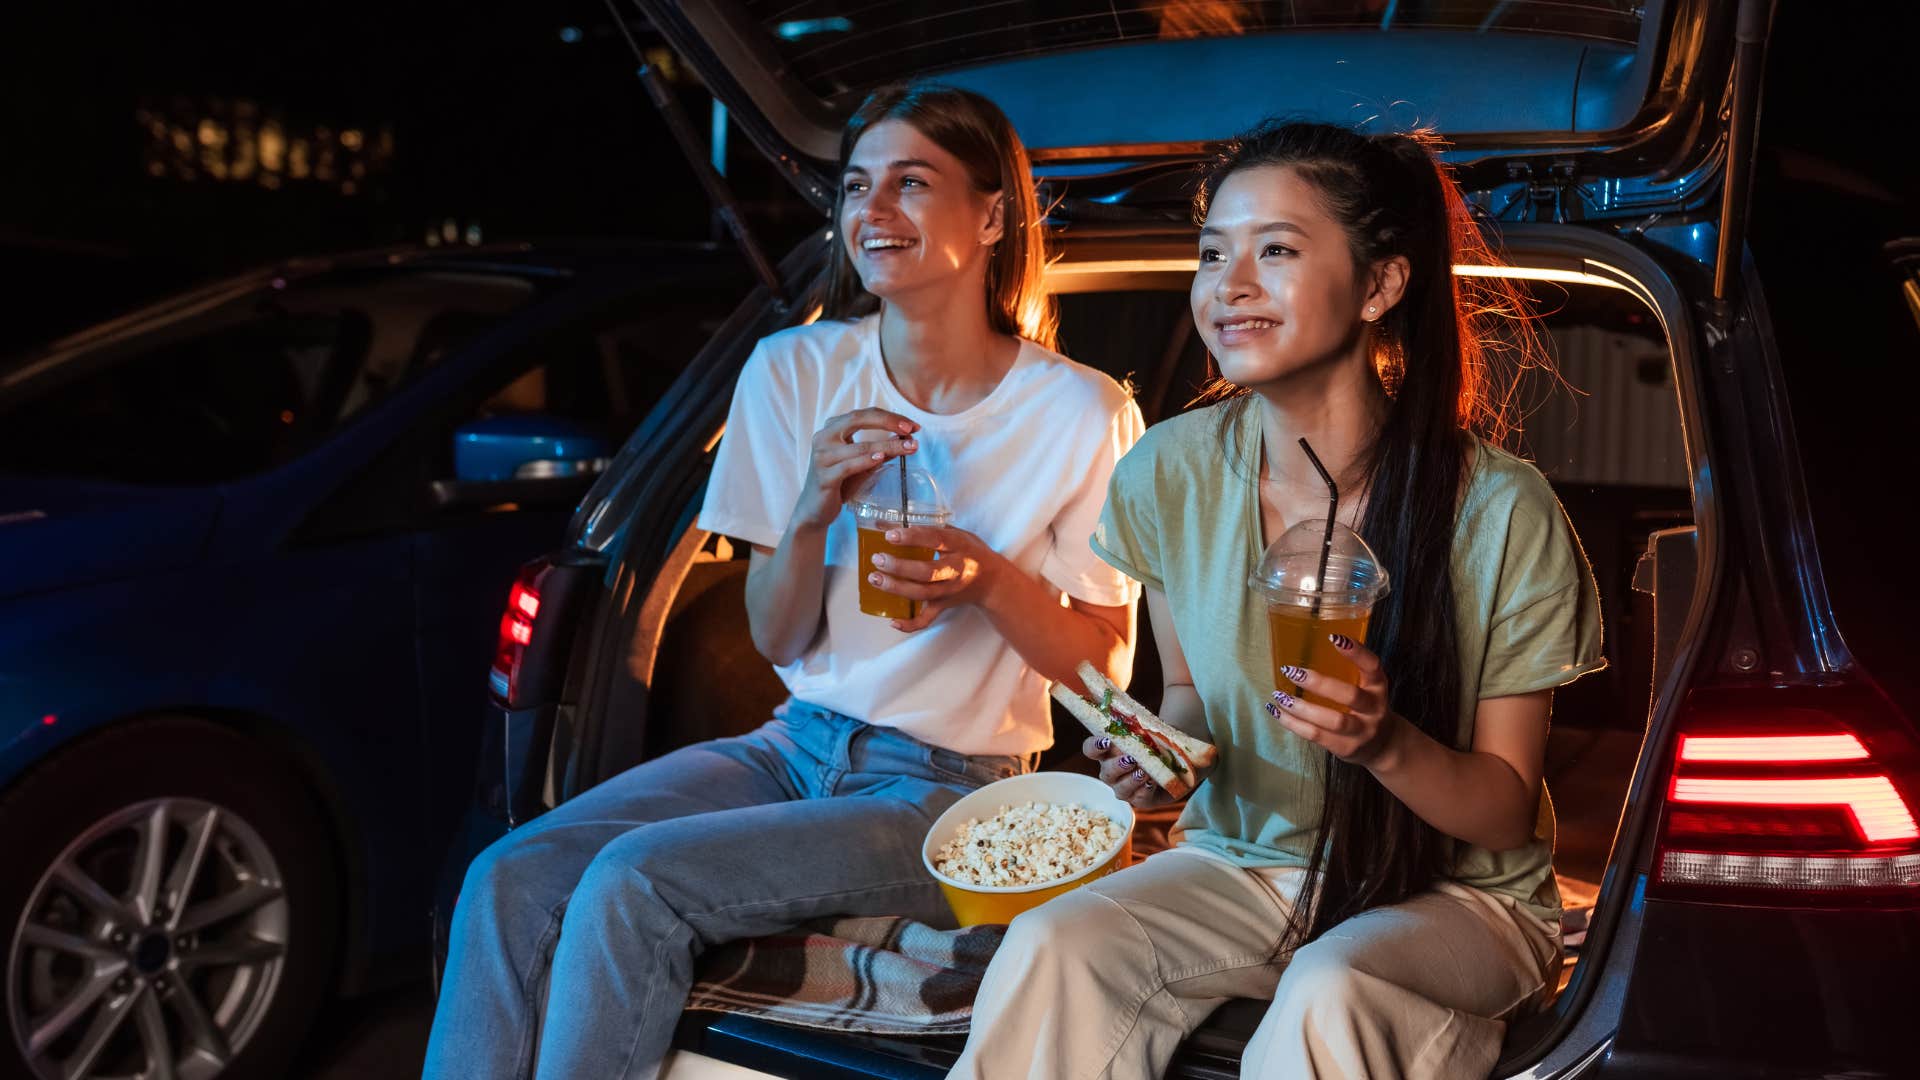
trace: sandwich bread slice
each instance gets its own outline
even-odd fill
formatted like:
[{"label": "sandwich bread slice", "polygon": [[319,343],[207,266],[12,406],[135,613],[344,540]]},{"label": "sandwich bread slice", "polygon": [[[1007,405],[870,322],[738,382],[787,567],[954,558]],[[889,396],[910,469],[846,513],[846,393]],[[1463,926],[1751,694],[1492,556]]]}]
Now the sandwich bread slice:
[{"label": "sandwich bread slice", "polygon": [[1217,758],[1217,748],[1159,720],[1155,715],[1115,686],[1089,663],[1081,662],[1076,672],[1096,701],[1090,702],[1058,682],[1050,689],[1052,694],[1091,734],[1110,737],[1122,752],[1133,757],[1149,778],[1175,798],[1186,797]]}]

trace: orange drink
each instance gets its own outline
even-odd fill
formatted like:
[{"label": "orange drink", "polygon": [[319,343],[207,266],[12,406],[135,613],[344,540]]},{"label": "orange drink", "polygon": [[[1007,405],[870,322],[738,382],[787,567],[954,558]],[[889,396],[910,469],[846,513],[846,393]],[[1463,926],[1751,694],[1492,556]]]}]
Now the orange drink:
[{"label": "orange drink", "polygon": [[921,602],[882,590],[871,583],[870,576],[874,570],[873,555],[884,554],[903,559],[926,561],[932,560],[936,554],[932,548],[894,544],[885,539],[885,530],[891,526],[881,523],[871,527],[863,523],[857,530],[859,558],[859,608],[865,614],[891,619],[908,620],[919,614]]},{"label": "orange drink", "polygon": [[1284,690],[1310,702],[1338,708],[1333,702],[1302,688],[1282,674],[1282,667],[1293,666],[1346,682],[1357,682],[1357,668],[1329,639],[1336,634],[1364,643],[1373,606],[1388,590],[1388,574],[1361,537],[1349,529],[1323,519],[1306,520],[1289,529],[1269,546],[1249,578],[1249,586],[1266,606],[1275,689]]},{"label": "orange drink", "polygon": [[1292,665],[1347,682],[1358,682],[1357,667],[1330,642],[1329,635],[1342,634],[1357,642],[1364,642],[1370,614],[1368,609],[1338,609],[1327,607],[1316,618],[1310,606],[1272,605],[1267,609],[1275,688],[1289,691],[1308,701],[1338,708],[1334,703],[1316,694],[1303,690],[1281,673],[1284,666]]}]

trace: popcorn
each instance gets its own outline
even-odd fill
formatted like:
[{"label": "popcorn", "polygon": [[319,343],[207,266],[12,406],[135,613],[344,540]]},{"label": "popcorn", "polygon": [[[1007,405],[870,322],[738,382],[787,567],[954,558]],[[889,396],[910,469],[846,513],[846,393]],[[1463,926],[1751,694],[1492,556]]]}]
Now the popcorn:
[{"label": "popcorn", "polygon": [[1032,802],[1004,808],[988,820],[968,819],[932,860],[937,871],[960,883],[991,886],[1025,886],[1041,884],[1068,877],[1100,863],[1119,846],[1124,836],[1122,826],[1106,814],[1079,806]]}]

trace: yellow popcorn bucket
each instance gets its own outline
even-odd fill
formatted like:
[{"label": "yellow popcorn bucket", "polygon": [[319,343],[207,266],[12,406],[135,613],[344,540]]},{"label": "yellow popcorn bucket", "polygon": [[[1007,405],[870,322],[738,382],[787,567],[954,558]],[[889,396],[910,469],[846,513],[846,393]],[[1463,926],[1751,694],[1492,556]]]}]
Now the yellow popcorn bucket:
[{"label": "yellow popcorn bucket", "polygon": [[[1097,778],[1081,774],[1049,771],[1026,774],[991,783],[960,799],[936,820],[923,843],[923,862],[928,872],[937,880],[960,926],[1007,923],[1016,915],[1129,864],[1135,819],[1133,807],[1116,797],[1111,789]],[[964,883],[940,873],[933,863],[938,852],[971,819],[988,820],[1003,809],[1028,803],[1079,806],[1106,814],[1121,826],[1122,840],[1091,866],[1062,879],[1024,886],[989,886]]]}]

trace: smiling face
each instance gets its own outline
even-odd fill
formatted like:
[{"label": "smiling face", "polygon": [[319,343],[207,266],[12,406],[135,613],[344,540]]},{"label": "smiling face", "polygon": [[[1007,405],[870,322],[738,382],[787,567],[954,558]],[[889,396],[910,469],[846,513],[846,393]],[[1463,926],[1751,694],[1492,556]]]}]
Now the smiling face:
[{"label": "smiling face", "polygon": [[962,162],[905,121],[885,119],[861,134],[843,174],[839,226],[850,262],[867,292],[886,300],[929,287],[951,287],[957,279],[975,278],[983,283],[993,244],[1000,239],[1002,215],[997,194],[976,191]]},{"label": "smiling face", "polygon": [[1307,369],[1358,355],[1364,358],[1364,323],[1378,318],[1392,303],[1379,286],[1380,274],[1357,269],[1346,230],[1327,211],[1316,187],[1292,167],[1256,166],[1233,172],[1211,200],[1199,241],[1199,263],[1189,296],[1195,323],[1226,379],[1243,387],[1271,383]]}]

